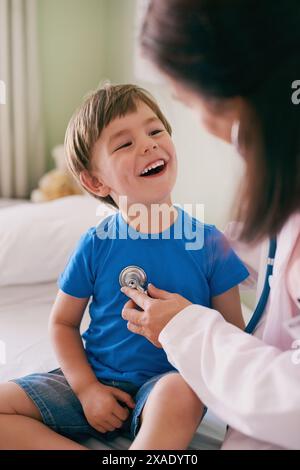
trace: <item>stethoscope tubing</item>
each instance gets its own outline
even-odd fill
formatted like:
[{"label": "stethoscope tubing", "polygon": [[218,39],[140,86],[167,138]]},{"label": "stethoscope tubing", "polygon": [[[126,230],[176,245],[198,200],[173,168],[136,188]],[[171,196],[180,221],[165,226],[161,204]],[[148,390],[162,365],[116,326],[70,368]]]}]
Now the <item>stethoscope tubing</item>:
[{"label": "stethoscope tubing", "polygon": [[253,314],[250,320],[245,329],[245,332],[251,334],[253,333],[261,318],[265,310],[266,305],[269,297],[270,291],[270,285],[269,280],[273,273],[273,268],[276,252],[277,246],[277,242],[276,238],[271,238],[269,244],[268,260],[265,277],[264,283],[261,295]]}]

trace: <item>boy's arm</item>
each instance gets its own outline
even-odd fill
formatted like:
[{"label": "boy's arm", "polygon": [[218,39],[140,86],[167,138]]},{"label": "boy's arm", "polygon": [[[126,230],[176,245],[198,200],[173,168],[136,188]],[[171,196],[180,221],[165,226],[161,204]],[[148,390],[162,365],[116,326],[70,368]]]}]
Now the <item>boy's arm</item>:
[{"label": "boy's arm", "polygon": [[134,403],[130,395],[114,387],[110,387],[102,384],[98,381],[87,359],[79,329],[82,318],[89,299],[87,298],[77,298],[59,291],[51,313],[49,328],[55,351],[64,374],[68,382],[80,401],[82,405],[84,413],[89,424],[100,432],[104,433],[121,427],[123,423],[127,418],[129,413],[126,407],[121,406],[119,402],[122,402],[130,408],[134,408]]},{"label": "boy's arm", "polygon": [[246,327],[243,319],[240,298],[238,285],[221,294],[212,298],[212,308],[218,311],[222,314],[226,321],[242,329]]},{"label": "boy's arm", "polygon": [[90,365],[87,360],[82,341],[79,328],[86,307],[88,303],[89,298],[77,298],[64,293],[60,290],[57,296],[54,304],[52,310],[49,323],[49,329],[51,337],[58,360],[66,378],[74,392],[79,396],[83,389],[98,381]]}]

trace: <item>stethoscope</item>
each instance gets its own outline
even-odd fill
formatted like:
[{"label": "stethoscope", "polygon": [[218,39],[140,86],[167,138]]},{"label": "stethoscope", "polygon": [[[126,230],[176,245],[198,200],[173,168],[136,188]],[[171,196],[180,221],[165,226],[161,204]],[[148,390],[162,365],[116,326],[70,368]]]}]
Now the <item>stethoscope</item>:
[{"label": "stethoscope", "polygon": [[119,282],[122,287],[128,287],[136,289],[139,291],[147,294],[147,288],[146,290],[147,282],[147,276],[144,270],[137,266],[132,265],[127,267],[122,270],[119,276]]},{"label": "stethoscope", "polygon": [[[269,279],[273,272],[273,268],[277,245],[276,238],[270,239],[268,255],[267,266],[264,283],[261,295],[253,314],[244,331],[251,334],[255,329],[263,314],[269,297],[270,289]],[[119,282],[122,287],[128,287],[136,289],[141,292],[147,294],[147,275],[143,269],[135,265],[131,265],[122,270],[119,276]]]}]

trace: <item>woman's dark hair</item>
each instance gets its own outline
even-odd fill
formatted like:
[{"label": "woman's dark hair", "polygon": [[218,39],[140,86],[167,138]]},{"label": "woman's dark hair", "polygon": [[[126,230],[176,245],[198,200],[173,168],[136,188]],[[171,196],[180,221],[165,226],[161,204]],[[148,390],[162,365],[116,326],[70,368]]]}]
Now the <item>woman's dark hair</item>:
[{"label": "woman's dark hair", "polygon": [[239,206],[244,222],[242,238],[249,241],[278,233],[289,216],[300,209],[300,104],[291,98],[294,92],[292,83],[300,77],[300,0],[152,0],[142,29],[141,42],[143,51],[167,75],[208,99],[223,99],[237,97],[243,98],[246,105],[240,124],[240,143],[247,165]]}]

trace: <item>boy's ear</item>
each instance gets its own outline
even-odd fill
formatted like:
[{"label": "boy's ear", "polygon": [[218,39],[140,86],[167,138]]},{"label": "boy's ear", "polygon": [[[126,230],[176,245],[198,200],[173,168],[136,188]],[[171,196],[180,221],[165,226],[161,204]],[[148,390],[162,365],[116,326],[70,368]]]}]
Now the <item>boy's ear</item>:
[{"label": "boy's ear", "polygon": [[105,197],[109,195],[110,193],[110,188],[103,183],[98,177],[94,176],[91,174],[86,170],[85,170],[80,173],[80,181],[83,187],[94,194],[99,196],[101,197]]}]

